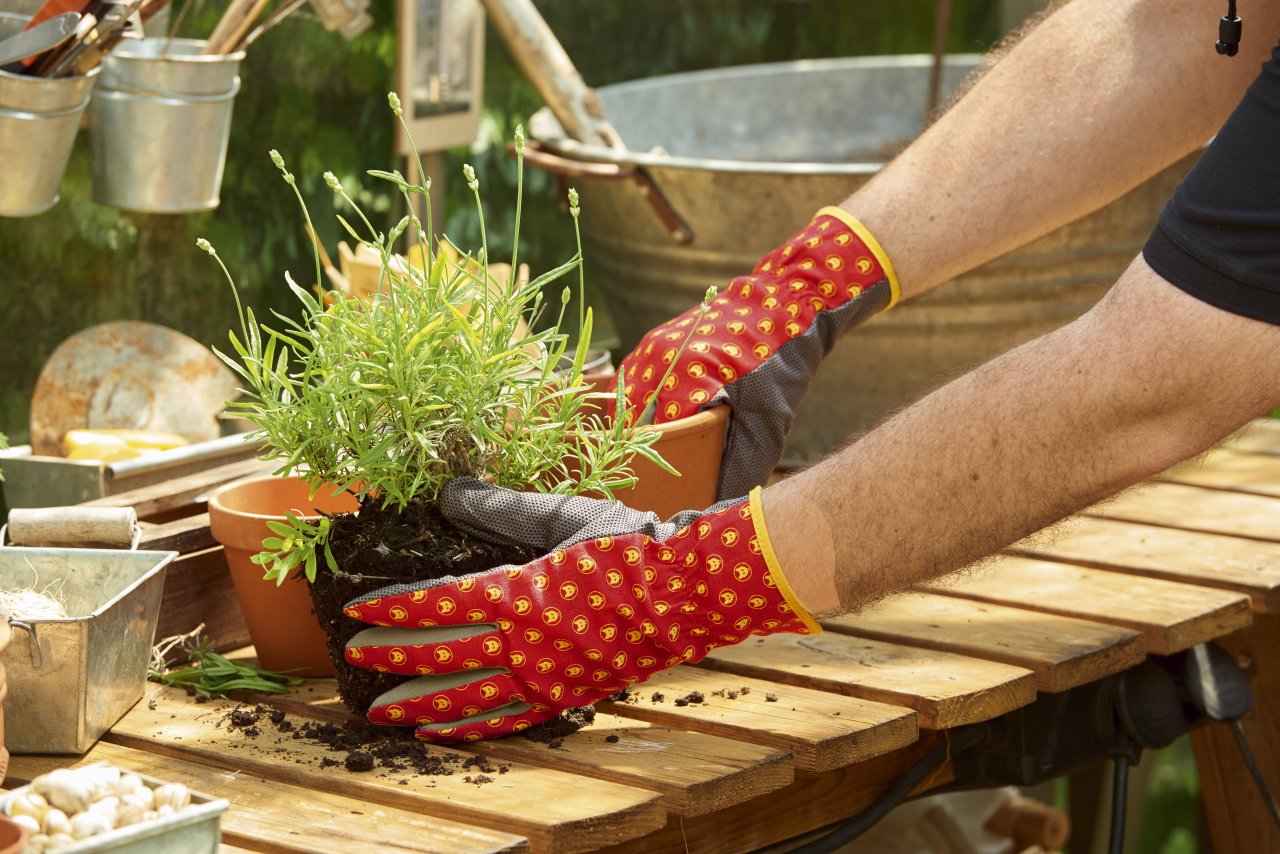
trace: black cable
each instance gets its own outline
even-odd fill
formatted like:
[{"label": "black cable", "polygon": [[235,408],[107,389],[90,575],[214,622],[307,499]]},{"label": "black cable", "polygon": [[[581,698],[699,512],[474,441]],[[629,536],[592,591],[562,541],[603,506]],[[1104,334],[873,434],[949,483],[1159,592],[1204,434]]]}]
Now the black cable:
[{"label": "black cable", "polygon": [[860,836],[906,799],[907,795],[945,763],[948,758],[983,741],[987,735],[986,727],[979,725],[959,728],[948,733],[946,739],[931,749],[919,759],[887,790],[864,811],[846,821],[824,836],[791,850],[788,854],[828,854]]},{"label": "black cable", "polygon": [[1262,796],[1278,826],[1280,826],[1280,808],[1272,794],[1250,748],[1247,743],[1243,729],[1238,719],[1230,722],[1230,726],[1245,762]]},{"label": "black cable", "polygon": [[1127,790],[1130,762],[1128,755],[1121,754],[1114,757],[1113,766],[1112,817],[1108,850],[1110,854],[1123,854],[1127,805]]}]

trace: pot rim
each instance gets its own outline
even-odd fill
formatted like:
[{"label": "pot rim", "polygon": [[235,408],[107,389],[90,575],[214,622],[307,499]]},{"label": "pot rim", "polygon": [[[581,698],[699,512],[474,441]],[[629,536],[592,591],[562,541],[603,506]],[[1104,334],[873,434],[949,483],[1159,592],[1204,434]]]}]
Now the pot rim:
[{"label": "pot rim", "polygon": [[[826,162],[732,160],[717,158],[702,158],[613,149],[601,144],[584,143],[567,137],[548,107],[542,107],[529,119],[530,137],[563,157],[589,162],[705,172],[792,175],[869,175],[880,171],[887,163],[883,160],[838,163]],[[870,56],[762,63],[663,75],[599,87],[595,90],[603,96],[669,85],[677,88],[682,84],[710,79],[723,80],[784,73],[788,70],[812,70],[899,67],[930,68],[934,60],[929,54],[897,54],[881,56]],[[952,53],[945,58],[962,66],[977,67],[982,54]]]},{"label": "pot rim", "polygon": [[[281,514],[257,513],[235,509],[227,506],[222,500],[224,494],[234,489],[268,482],[293,481],[305,486],[305,480],[298,475],[281,476],[268,474],[248,477],[236,480],[219,487],[208,496],[207,503],[211,511],[215,509],[219,513],[235,518],[268,521],[275,521],[283,518]],[[303,514],[300,518],[304,520],[312,520],[320,517],[314,514]],[[321,494],[323,488],[317,491],[317,497]]]}]

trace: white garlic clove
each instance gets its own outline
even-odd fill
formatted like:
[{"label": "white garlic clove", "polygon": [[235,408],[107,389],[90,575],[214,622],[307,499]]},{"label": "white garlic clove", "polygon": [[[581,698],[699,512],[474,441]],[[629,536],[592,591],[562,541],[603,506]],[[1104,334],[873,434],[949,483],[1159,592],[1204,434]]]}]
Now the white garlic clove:
[{"label": "white garlic clove", "polygon": [[109,794],[122,798],[126,795],[138,790],[147,788],[145,784],[138,775],[124,771],[109,787]]},{"label": "white garlic clove", "polygon": [[107,795],[111,794],[111,790],[121,776],[121,770],[113,766],[91,766],[78,770],[79,778],[90,790],[91,800],[96,801]]},{"label": "white garlic clove", "polygon": [[146,819],[146,809],[139,805],[125,800],[120,805],[117,811],[114,826],[118,828],[141,822]]},{"label": "white garlic clove", "polygon": [[88,811],[98,813],[104,816],[109,824],[114,825],[117,811],[121,800],[115,796],[108,795],[91,804]]},{"label": "white garlic clove", "polygon": [[23,850],[23,854],[41,854],[45,851],[48,840],[48,835],[41,833],[37,833],[29,837],[26,847]]},{"label": "white garlic clove", "polygon": [[68,769],[58,769],[36,778],[32,784],[36,791],[47,799],[49,804],[69,814],[75,813],[88,808],[93,799],[91,789],[87,782],[75,772]]},{"label": "white garlic clove", "polygon": [[155,802],[158,808],[165,805],[169,806],[175,811],[182,809],[190,804],[190,791],[185,785],[178,783],[167,783],[156,788],[154,792]]},{"label": "white garlic clove", "polygon": [[71,834],[77,839],[83,839],[110,831],[113,827],[114,815],[109,819],[106,815],[90,809],[71,817]]},{"label": "white garlic clove", "polygon": [[121,799],[121,805],[130,804],[135,804],[145,811],[150,810],[154,808],[154,795],[153,790],[145,786],[140,790],[136,790],[125,795]]},{"label": "white garlic clove", "polygon": [[162,804],[155,811],[158,817],[163,818],[174,814],[176,811],[170,804]]},{"label": "white garlic clove", "polygon": [[40,822],[30,815],[24,814],[20,814],[11,816],[13,822],[34,834],[40,833],[42,828]]},{"label": "white garlic clove", "polygon": [[50,834],[45,844],[45,851],[53,851],[73,845],[77,841],[74,836],[68,833]]},{"label": "white garlic clove", "polygon": [[7,814],[12,817],[27,816],[33,819],[39,825],[50,807],[44,797],[33,791],[28,791],[12,798],[7,805]]},{"label": "white garlic clove", "polygon": [[42,830],[52,838],[60,834],[70,835],[71,829],[70,821],[66,813],[59,808],[53,807],[48,810],[42,822]]}]

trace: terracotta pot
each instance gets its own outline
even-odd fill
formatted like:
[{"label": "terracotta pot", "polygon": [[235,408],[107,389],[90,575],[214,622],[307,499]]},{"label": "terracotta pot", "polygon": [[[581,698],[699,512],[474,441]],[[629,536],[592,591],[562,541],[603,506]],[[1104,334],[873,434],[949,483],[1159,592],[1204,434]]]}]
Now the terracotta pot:
[{"label": "terracotta pot", "polygon": [[[614,496],[633,509],[653,512],[665,519],[683,510],[703,510],[716,502],[719,473],[728,425],[729,407],[719,406],[688,418],[657,426],[662,435],[655,447],[661,456],[680,473],[679,477],[669,474],[647,460],[636,459],[631,466],[639,481],[634,487],[616,492]],[[611,363],[605,362],[605,369],[595,371],[584,376],[585,382],[598,392],[606,392],[615,372]]]},{"label": "terracotta pot", "polygon": [[225,547],[228,566],[261,667],[271,670],[293,671],[295,675],[320,678],[334,676],[334,668],[326,647],[325,636],[315,617],[305,583],[299,583],[296,573],[279,586],[263,580],[263,568],[250,562],[265,538],[274,535],[267,526],[267,521],[282,521],[290,510],[305,519],[317,519],[317,512],[354,512],[359,508],[355,497],[345,492],[335,496],[323,488],[311,500],[308,487],[301,479],[267,476],[228,484],[210,495],[208,503],[212,536]]},{"label": "terracotta pot", "polygon": [[638,479],[636,486],[615,492],[615,497],[633,509],[651,511],[664,519],[682,510],[703,510],[715,503],[719,474],[728,422],[729,407],[719,406],[684,419],[657,426],[662,435],[655,447],[663,459],[680,473],[679,477],[669,474],[647,460],[639,459],[633,462],[632,468]]},{"label": "terracotta pot", "polygon": [[0,816],[0,854],[17,854],[25,849],[30,835],[29,831],[6,816]]}]

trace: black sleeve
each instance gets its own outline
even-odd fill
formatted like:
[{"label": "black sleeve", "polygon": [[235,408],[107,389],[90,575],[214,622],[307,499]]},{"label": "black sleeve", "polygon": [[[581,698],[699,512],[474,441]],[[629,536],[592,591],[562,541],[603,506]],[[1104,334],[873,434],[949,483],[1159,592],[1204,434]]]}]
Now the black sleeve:
[{"label": "black sleeve", "polygon": [[1276,48],[1224,126],[1166,205],[1158,224],[1142,250],[1147,263],[1166,280],[1201,300],[1223,310],[1280,325],[1280,47]]}]

